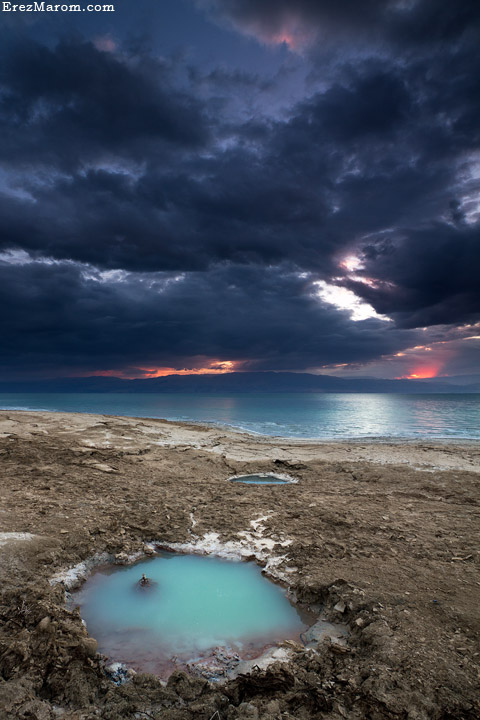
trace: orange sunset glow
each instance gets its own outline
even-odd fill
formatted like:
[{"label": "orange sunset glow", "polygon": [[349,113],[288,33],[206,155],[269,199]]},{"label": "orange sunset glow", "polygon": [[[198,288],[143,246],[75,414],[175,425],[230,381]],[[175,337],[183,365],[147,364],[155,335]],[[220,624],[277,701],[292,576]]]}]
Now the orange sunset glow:
[{"label": "orange sunset glow", "polygon": [[[455,355],[458,351],[453,342],[438,341],[429,345],[418,345],[412,348],[408,348],[401,352],[396,353],[394,357],[404,359],[407,368],[406,372],[398,375],[396,379],[407,379],[411,380],[422,379],[428,379],[446,375],[445,370],[449,362]],[[423,360],[424,355],[428,353],[428,359]]]},{"label": "orange sunset glow", "polygon": [[424,366],[416,369],[407,375],[403,375],[400,379],[425,379],[437,377],[439,374],[440,366],[436,365],[432,365],[430,366]]},{"label": "orange sunset glow", "polygon": [[163,377],[171,375],[190,375],[223,374],[240,370],[241,363],[234,361],[213,360],[204,366],[184,368],[177,368],[160,366],[158,367],[136,367],[125,370],[115,369],[101,370],[97,370],[86,373],[86,375],[104,377],[114,377],[126,379],[152,378]]},{"label": "orange sunset glow", "polygon": [[231,361],[214,361],[206,367],[197,367],[178,369],[167,367],[145,368],[138,368],[142,373],[142,377],[154,378],[157,377],[162,377],[174,374],[179,375],[192,375],[221,374],[234,372],[239,364]]}]

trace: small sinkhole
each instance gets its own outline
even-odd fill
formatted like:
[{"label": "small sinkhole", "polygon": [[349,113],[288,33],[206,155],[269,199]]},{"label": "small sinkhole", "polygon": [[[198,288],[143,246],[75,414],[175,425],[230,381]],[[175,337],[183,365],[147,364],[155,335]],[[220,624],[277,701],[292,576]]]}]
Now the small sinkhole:
[{"label": "small sinkhole", "polygon": [[[140,672],[150,672],[165,678],[176,668],[190,668],[220,662],[222,675],[243,661],[258,657],[268,648],[284,640],[300,641],[300,636],[316,619],[313,613],[302,610],[288,602],[285,590],[263,576],[260,568],[253,562],[223,560],[216,557],[162,552],[157,557],[126,567],[110,566],[97,569],[71,598],[79,608],[89,633],[98,641],[99,651],[108,657],[110,662],[120,662]],[[141,581],[142,575],[148,579],[147,583]]]},{"label": "small sinkhole", "polygon": [[238,483],[260,485],[278,485],[293,484],[298,481],[294,478],[286,475],[282,475],[262,473],[255,474],[241,475],[234,476],[229,478],[229,481]]}]

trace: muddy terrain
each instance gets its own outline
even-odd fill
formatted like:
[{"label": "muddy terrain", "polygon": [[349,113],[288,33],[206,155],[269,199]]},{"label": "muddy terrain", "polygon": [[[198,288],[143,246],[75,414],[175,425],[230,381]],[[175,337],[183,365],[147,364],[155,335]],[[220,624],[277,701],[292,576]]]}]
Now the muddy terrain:
[{"label": "muddy terrain", "polygon": [[[142,419],[73,414],[0,412],[1,501],[0,506],[0,720],[118,720],[206,720],[316,718],[343,720],[479,720],[480,629],[479,518],[480,448],[478,444],[404,443],[319,443],[263,438],[209,427]],[[323,606],[322,618],[349,626],[349,638],[345,647],[326,638],[312,648],[291,642],[268,668],[245,672],[223,684],[175,670],[166,683],[156,676],[132,673],[128,682],[117,686],[104,672],[106,662],[82,623],[78,612],[65,606],[65,571],[103,552],[120,561],[136,553],[151,552],[150,543],[254,557],[301,602]],[[227,482],[228,476],[256,472],[277,472],[294,476],[299,483],[280,486],[255,486]]]}]

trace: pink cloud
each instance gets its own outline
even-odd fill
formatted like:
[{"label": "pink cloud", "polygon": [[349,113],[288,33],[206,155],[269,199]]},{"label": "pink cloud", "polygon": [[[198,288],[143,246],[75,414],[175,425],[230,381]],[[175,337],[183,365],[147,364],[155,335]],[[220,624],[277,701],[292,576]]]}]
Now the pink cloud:
[{"label": "pink cloud", "polygon": [[110,36],[106,35],[107,36],[99,36],[93,39],[93,43],[97,50],[104,52],[113,53],[117,48],[117,44]]}]

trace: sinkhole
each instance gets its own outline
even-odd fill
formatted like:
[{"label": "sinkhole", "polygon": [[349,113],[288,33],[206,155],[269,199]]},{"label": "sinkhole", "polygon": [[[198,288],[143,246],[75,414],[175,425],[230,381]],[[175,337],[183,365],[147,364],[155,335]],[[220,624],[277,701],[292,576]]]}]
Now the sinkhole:
[{"label": "sinkhole", "polygon": [[275,485],[290,484],[298,482],[294,478],[284,475],[278,475],[272,474],[261,473],[257,474],[240,475],[229,478],[230,482],[236,482],[245,484],[266,485]]},{"label": "sinkhole", "polygon": [[[137,671],[150,672],[166,678],[175,668],[201,664],[220,652],[228,660],[246,660],[258,657],[266,648],[286,639],[299,640],[301,634],[312,622],[313,614],[302,611],[288,601],[285,590],[264,577],[255,562],[229,561],[213,557],[162,552],[157,557],[126,567],[112,566],[98,569],[72,597],[73,603],[80,606],[80,612],[89,632],[98,642],[100,652],[108,657],[110,662],[121,662]],[[143,574],[148,578],[149,584],[142,586],[141,580]]]}]

